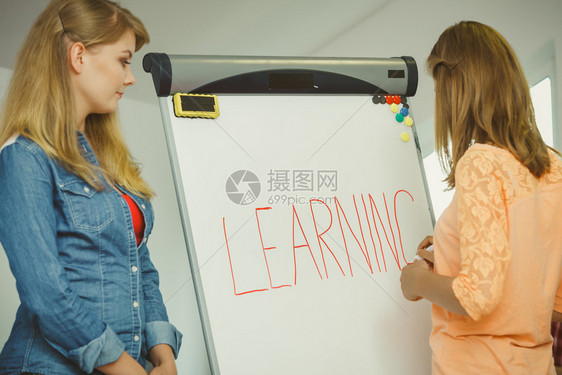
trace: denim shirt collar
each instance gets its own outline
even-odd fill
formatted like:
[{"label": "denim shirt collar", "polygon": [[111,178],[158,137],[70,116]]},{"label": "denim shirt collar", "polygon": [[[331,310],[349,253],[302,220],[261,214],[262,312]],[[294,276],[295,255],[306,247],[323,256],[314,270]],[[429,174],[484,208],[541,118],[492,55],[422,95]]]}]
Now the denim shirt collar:
[{"label": "denim shirt collar", "polygon": [[92,164],[99,167],[100,165],[98,160],[89,142],[86,137],[82,132],[78,131],[77,132],[78,141],[81,147],[81,150],[82,154],[87,161]]}]

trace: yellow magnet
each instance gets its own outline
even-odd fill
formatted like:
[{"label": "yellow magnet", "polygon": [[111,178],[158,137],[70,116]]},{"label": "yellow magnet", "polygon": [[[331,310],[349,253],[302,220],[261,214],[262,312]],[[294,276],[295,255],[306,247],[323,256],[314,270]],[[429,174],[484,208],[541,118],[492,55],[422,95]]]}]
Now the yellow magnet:
[{"label": "yellow magnet", "polygon": [[180,93],[176,93],[173,97],[174,109],[176,117],[205,118],[217,118],[219,115],[219,111],[217,99],[216,95]]}]

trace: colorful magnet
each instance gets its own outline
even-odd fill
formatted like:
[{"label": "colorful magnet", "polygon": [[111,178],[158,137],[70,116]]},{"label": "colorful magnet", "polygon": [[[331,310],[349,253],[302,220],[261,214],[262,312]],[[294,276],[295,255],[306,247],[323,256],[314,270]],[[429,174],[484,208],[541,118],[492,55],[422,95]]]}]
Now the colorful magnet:
[{"label": "colorful magnet", "polygon": [[404,119],[404,123],[408,126],[412,126],[413,124],[413,119],[409,116]]},{"label": "colorful magnet", "polygon": [[391,95],[387,95],[386,98],[386,103],[390,105],[393,103],[393,97]]},{"label": "colorful magnet", "polygon": [[398,105],[397,105],[393,103],[394,104],[391,104],[390,108],[392,113],[397,113],[399,112],[399,108]]},{"label": "colorful magnet", "polygon": [[394,95],[393,100],[394,103],[396,104],[400,104],[401,102],[401,97],[398,95]]},{"label": "colorful magnet", "polygon": [[404,121],[404,117],[401,113],[397,113],[399,114],[396,114],[395,118],[397,122],[398,121],[400,123]]},{"label": "colorful magnet", "polygon": [[410,138],[409,134],[405,132],[404,131],[401,135],[401,139],[405,142],[408,142]]},{"label": "colorful magnet", "polygon": [[404,117],[407,116],[408,116],[409,112],[408,108],[402,107],[400,111],[400,112]]},{"label": "colorful magnet", "polygon": [[386,102],[385,96],[378,95],[374,95],[376,96],[373,96],[372,100],[374,104],[385,104]]}]

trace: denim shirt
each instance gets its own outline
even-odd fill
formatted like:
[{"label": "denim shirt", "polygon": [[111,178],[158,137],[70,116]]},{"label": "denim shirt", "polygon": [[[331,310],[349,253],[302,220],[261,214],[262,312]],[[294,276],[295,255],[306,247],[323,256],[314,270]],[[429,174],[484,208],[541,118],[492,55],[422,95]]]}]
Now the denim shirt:
[{"label": "denim shirt", "polygon": [[[143,365],[149,349],[158,344],[169,344],[177,357],[182,335],[169,322],[159,287],[159,276],[149,256],[146,241],[153,226],[153,212],[150,202],[119,187],[133,199],[143,213],[146,227],[142,243],[137,247],[130,210],[125,200],[115,189],[108,186],[99,192],[48,156],[36,143],[21,136],[9,140],[0,151],[0,241],[6,252],[21,301],[10,336],[0,355],[0,374],[39,373],[49,375],[90,374],[97,367],[117,360],[124,350]],[[85,158],[93,164],[99,165],[95,155],[83,134],[77,134]]]}]

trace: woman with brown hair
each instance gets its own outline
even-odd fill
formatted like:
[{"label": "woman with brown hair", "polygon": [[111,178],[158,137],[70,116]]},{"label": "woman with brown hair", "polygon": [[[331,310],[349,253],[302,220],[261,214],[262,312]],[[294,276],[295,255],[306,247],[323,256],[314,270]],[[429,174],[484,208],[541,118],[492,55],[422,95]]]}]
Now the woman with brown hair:
[{"label": "woman with brown hair", "polygon": [[[418,253],[426,261],[417,261],[403,269],[401,279],[404,296],[411,301],[424,298],[433,303],[432,313],[433,327],[430,338],[434,374],[554,374],[550,325],[552,317],[558,318],[562,307],[561,269],[562,263],[562,163],[555,152],[545,145],[536,126],[528,85],[516,55],[502,36],[491,27],[475,22],[462,22],[444,30],[426,61],[435,83],[435,141],[441,164],[448,173],[446,180],[455,193],[451,203],[438,220],[434,233],[419,244]],[[431,244],[435,247],[433,253],[426,250]]]},{"label": "woman with brown hair", "polygon": [[155,366],[150,374],[176,374],[175,360],[181,343],[181,334],[169,322],[159,289],[158,274],[150,259],[146,242],[153,225],[153,214],[150,202],[153,192],[140,175],[140,170],[125,145],[116,113],[118,100],[135,81],[129,66],[134,53],[149,41],[149,36],[141,21],[124,8],[109,0],[52,0],[36,20],[18,56],[0,122],[0,240],[7,254],[21,301],[11,334],[0,355],[0,374],[147,374],[143,367],[147,357]]}]

